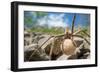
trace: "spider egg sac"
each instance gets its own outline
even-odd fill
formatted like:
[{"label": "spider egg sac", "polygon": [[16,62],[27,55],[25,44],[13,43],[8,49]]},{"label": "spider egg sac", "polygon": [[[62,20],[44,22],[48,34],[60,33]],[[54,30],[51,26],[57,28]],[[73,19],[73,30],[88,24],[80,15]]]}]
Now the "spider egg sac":
[{"label": "spider egg sac", "polygon": [[63,43],[63,50],[64,54],[69,55],[75,54],[74,53],[76,48],[74,45],[72,40],[70,39],[65,39]]}]

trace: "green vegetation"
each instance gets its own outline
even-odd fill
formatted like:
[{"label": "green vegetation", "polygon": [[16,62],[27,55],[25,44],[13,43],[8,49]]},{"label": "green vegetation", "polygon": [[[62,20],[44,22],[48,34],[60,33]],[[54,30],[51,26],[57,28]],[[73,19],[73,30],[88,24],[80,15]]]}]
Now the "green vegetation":
[{"label": "green vegetation", "polygon": [[64,33],[64,29],[62,28],[55,28],[57,27],[53,28],[54,27],[50,28],[43,28],[37,27],[39,28],[34,28],[30,29],[30,32],[39,32],[44,34],[55,35],[61,34]]}]

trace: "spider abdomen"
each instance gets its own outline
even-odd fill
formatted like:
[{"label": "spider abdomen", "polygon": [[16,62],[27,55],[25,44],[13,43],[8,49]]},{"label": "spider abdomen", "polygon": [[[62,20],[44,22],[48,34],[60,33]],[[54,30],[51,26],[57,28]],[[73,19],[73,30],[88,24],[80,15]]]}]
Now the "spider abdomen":
[{"label": "spider abdomen", "polygon": [[70,39],[65,39],[63,43],[63,50],[64,54],[69,55],[75,54],[74,53],[76,49],[75,45],[74,45],[72,40]]}]

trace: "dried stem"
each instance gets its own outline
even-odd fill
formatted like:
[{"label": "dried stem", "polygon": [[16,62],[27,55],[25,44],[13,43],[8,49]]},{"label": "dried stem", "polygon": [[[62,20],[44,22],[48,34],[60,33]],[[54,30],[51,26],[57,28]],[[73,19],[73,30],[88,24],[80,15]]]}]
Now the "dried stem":
[{"label": "dried stem", "polygon": [[72,35],[74,31],[74,26],[76,15],[76,13],[73,18],[72,25]]}]

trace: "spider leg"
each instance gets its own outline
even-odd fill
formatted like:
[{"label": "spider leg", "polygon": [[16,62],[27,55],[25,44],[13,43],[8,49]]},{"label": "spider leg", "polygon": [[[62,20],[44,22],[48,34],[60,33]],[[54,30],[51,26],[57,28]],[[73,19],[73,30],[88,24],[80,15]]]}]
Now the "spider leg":
[{"label": "spider leg", "polygon": [[52,56],[52,54],[54,46],[55,36],[54,39],[52,42],[51,48],[49,53],[50,59]]},{"label": "spider leg", "polygon": [[77,47],[77,46],[76,42],[72,39],[71,39],[75,47]]},{"label": "spider leg", "polygon": [[74,36],[82,38],[90,45],[90,42],[84,37],[80,35],[73,35],[74,38]]},{"label": "spider leg", "polygon": [[82,30],[79,30],[73,33],[73,35],[75,35],[81,32],[89,37],[91,36],[86,32]]},{"label": "spider leg", "polygon": [[38,52],[38,48],[39,49],[49,40],[53,37],[55,36],[52,36],[50,37],[40,46],[34,51],[33,52],[30,56],[29,59],[29,61],[37,50]]}]

